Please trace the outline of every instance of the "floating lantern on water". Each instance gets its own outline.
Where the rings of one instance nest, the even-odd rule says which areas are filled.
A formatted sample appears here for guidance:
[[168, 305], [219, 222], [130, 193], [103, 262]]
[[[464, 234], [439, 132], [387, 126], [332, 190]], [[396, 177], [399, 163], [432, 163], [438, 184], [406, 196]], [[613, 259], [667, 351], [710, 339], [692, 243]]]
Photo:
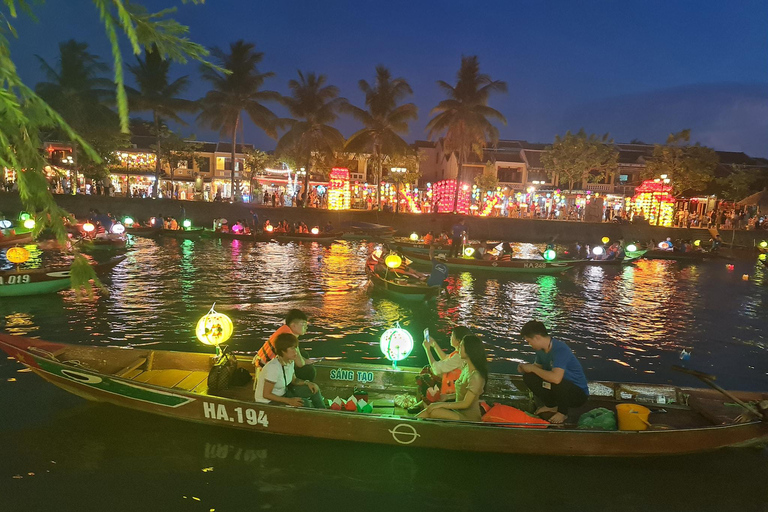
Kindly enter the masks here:
[[747, 281], [749, 280], [749, 275], [747, 274], [743, 274], [742, 276], [742, 280]]
[[124, 233], [125, 232], [125, 228], [122, 224], [118, 223], [116, 223], [112, 226], [111, 231], [113, 234], [117, 234], [119, 235]]
[[610, 240], [610, 238], [606, 236], [603, 236], [601, 240], [603, 244], [607, 244]]
[[545, 260], [550, 261], [554, 260], [556, 257], [556, 251], [552, 249], [548, 249], [544, 251], [543, 256]]
[[125, 217], [123, 223], [126, 227], [130, 228], [133, 227], [134, 223], [134, 220], [130, 217]]
[[463, 252], [464, 256], [468, 257], [472, 257], [475, 251], [476, 250], [472, 247], [466, 247]]
[[18, 265], [25, 262], [29, 259], [30, 255], [29, 251], [22, 247], [12, 247], [6, 250], [6, 259], [10, 262]]
[[188, 229], [192, 227], [192, 223], [191, 220], [187, 219], [185, 219], [182, 224], [185, 229]]
[[626, 250], [629, 252], [635, 252], [637, 251], [637, 247], [635, 244], [631, 244], [627, 246]]
[[701, 240], [698, 239], [693, 242], [693, 244], [694, 246], [699, 247], [701, 244]]
[[599, 246], [595, 246], [592, 251], [595, 256], [599, 256], [603, 254], [604, 252], [604, 251], [603, 247]]
[[227, 341], [231, 336], [233, 332], [233, 323], [227, 315], [214, 311], [215, 302], [208, 313], [200, 318], [196, 326], [196, 335], [199, 341], [206, 345], [215, 346], [217, 351], [217, 356], [219, 353], [219, 345]]
[[402, 263], [402, 258], [398, 255], [393, 253], [388, 255], [385, 259], [385, 263], [388, 268], [393, 269], [400, 267]]
[[733, 271], [734, 269], [734, 265], [732, 264], [726, 264], [726, 267], [728, 271]]
[[316, 235], [317, 235], [321, 232], [320, 231], [318, 227], [313, 227], [311, 230], [311, 234]]
[[410, 240], [415, 242], [419, 240], [419, 235], [415, 232], [410, 235]]
[[12, 225], [11, 221], [4, 219], [2, 220], [0, 220], [0, 229], [7, 229], [11, 227]]
[[87, 233], [93, 232], [95, 229], [95, 225], [90, 222], [86, 222], [85, 224], [84, 222], [82, 229]]
[[393, 368], [397, 368], [397, 362], [406, 358], [411, 352], [413, 348], [413, 339], [409, 332], [399, 326], [397, 322], [396, 327], [389, 329], [383, 333], [380, 339], [380, 347], [384, 356], [393, 363]]
[[35, 226], [35, 220], [30, 218], [24, 220], [23, 224], [26, 229], [33, 229]]

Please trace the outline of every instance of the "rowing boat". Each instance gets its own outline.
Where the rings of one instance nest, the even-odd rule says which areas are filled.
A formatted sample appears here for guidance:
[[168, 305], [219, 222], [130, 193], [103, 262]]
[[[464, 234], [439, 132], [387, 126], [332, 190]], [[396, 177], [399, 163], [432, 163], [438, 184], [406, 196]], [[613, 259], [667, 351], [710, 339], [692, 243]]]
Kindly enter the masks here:
[[653, 249], [648, 251], [644, 254], [644, 258], [649, 259], [663, 259], [681, 261], [703, 261], [714, 257], [712, 253], [702, 251], [684, 252], [680, 252], [672, 250]]
[[161, 228], [151, 227], [126, 227], [126, 233], [134, 236], [138, 236], [148, 238], [155, 238], [159, 236], [161, 232]]
[[198, 239], [202, 237], [205, 232], [205, 228], [192, 228], [190, 229], [179, 229], [175, 230], [167, 229], [162, 229], [160, 233], [163, 236], [173, 238], [194, 239]]
[[206, 230], [202, 237], [223, 240], [237, 240], [251, 242], [266, 242], [274, 240], [275, 238], [272, 234], [260, 233], [237, 233], [216, 231]]
[[[404, 250], [421, 253], [429, 253], [431, 249], [435, 253], [442, 253], [449, 252], [451, 248], [451, 244], [447, 242], [442, 242], [436, 241], [431, 244], [427, 244], [422, 241], [413, 241], [405, 237], [395, 237], [391, 244], [398, 248], [400, 251]], [[476, 250], [480, 248], [491, 248], [496, 246], [502, 242], [496, 241], [481, 241], [473, 240], [463, 245], [461, 249], [472, 248]]]
[[389, 271], [382, 275], [375, 268], [376, 262], [369, 261], [366, 265], [366, 272], [373, 289], [392, 299], [400, 301], [415, 301], [419, 302], [428, 300], [435, 297], [440, 293], [441, 287], [427, 285], [425, 279], [418, 279], [412, 276], [397, 273], [394, 271]]
[[[53, 266], [43, 268], [0, 271], [0, 297], [39, 295], [53, 293], [69, 288], [71, 285], [70, 270], [69, 266]], [[123, 255], [114, 257], [104, 262], [92, 264], [98, 274], [111, 269], [127, 257]]]
[[[414, 392], [417, 368], [394, 368], [390, 365], [337, 362], [315, 364], [318, 384], [326, 397], [349, 397], [355, 387], [366, 389], [374, 412], [366, 413], [298, 408], [253, 402], [253, 385], [232, 388], [214, 395], [208, 391], [207, 378], [215, 357], [208, 354], [114, 347], [74, 345], [0, 334], [0, 348], [52, 384], [83, 398], [179, 419], [254, 432], [383, 444], [404, 448], [423, 448], [519, 454], [589, 456], [647, 456], [681, 454], [765, 443], [768, 439], [768, 420], [755, 417], [740, 423], [740, 409], [729, 406], [731, 401], [714, 390], [663, 385], [590, 382], [590, 400], [582, 409], [572, 411], [572, 417], [597, 407], [614, 408], [617, 404], [640, 403], [651, 409], [651, 429], [639, 431], [579, 430], [573, 425], [528, 425], [517, 423], [494, 423], [430, 420], [417, 420], [393, 403], [396, 395]], [[530, 408], [528, 391], [520, 379], [509, 375], [491, 374], [484, 398], [489, 401]], [[768, 399], [767, 393], [738, 392], [732, 395], [743, 401], [762, 401]], [[251, 357], [240, 356], [237, 365], [253, 373]]]
[[282, 233], [274, 234], [273, 238], [278, 241], [306, 241], [329, 242], [342, 238], [343, 234], [339, 232], [327, 233], [322, 232], [317, 234], [307, 233]]
[[609, 266], [617, 266], [631, 264], [640, 258], [643, 254], [634, 254], [631, 256], [628, 255], [623, 258], [603, 259], [595, 259], [569, 260], [558, 260], [560, 261], [567, 262], [575, 265], [576, 266], [592, 265]]
[[[468, 258], [444, 258], [443, 262], [453, 271], [459, 270], [466, 271], [476, 270], [481, 271], [515, 273], [531, 273], [548, 274], [561, 273], [574, 267], [573, 263], [562, 261], [552, 262], [544, 260], [532, 259], [488, 260], [483, 260]], [[431, 267], [432, 265], [429, 255], [411, 252], [402, 251], [416, 266]]]
[[10, 247], [14, 246], [18, 244], [27, 244], [32, 242], [32, 233], [26, 233], [11, 235], [6, 235], [0, 239], [0, 248], [6, 247]]
[[387, 239], [393, 236], [396, 229], [389, 226], [373, 223], [359, 222], [351, 222], [343, 223], [341, 228], [343, 232], [342, 238], [354, 240], [369, 239]]

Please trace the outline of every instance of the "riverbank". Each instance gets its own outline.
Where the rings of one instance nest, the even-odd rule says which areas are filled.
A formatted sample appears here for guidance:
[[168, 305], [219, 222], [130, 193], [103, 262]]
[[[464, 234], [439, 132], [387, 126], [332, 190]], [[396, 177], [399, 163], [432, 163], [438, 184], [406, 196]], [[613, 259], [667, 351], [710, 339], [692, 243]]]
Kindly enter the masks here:
[[[268, 219], [274, 224], [284, 219], [290, 222], [304, 221], [308, 224], [322, 226], [329, 221], [337, 227], [346, 222], [370, 222], [392, 226], [403, 236], [415, 231], [423, 235], [428, 231], [448, 231], [459, 216], [448, 214], [412, 214], [357, 210], [339, 211], [285, 207], [278, 208], [256, 205], [162, 199], [150, 199], [81, 195], [54, 195], [58, 204], [78, 217], [83, 217], [93, 208], [103, 213], [110, 212], [118, 217], [130, 216], [140, 221], [157, 215], [189, 218], [195, 226], [211, 226], [215, 218], [227, 218], [231, 223], [239, 219], [250, 220], [252, 208], [257, 212], [261, 222]], [[618, 239], [643, 241], [673, 238], [709, 240], [710, 234], [706, 228], [687, 229], [652, 226], [645, 224], [625, 224], [507, 218], [489, 218], [464, 216], [470, 237], [481, 239], [500, 239], [534, 243], [548, 242], [554, 238], [558, 243], [589, 242], [606, 236], [614, 240]], [[725, 243], [743, 247], [752, 247], [768, 237], [768, 233], [742, 230], [721, 230], [719, 230]], [[11, 217], [23, 209], [18, 193], [0, 193], [0, 211]]]

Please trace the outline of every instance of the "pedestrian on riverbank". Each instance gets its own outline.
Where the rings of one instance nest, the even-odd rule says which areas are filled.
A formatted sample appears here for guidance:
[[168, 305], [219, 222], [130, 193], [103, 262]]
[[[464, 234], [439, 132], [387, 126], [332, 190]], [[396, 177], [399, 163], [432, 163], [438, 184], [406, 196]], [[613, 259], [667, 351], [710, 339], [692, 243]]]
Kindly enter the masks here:
[[452, 231], [451, 247], [449, 253], [449, 257], [458, 257], [460, 253], [463, 243], [463, 239], [467, 232], [465, 225], [465, 220], [462, 218], [458, 223], [453, 226]]

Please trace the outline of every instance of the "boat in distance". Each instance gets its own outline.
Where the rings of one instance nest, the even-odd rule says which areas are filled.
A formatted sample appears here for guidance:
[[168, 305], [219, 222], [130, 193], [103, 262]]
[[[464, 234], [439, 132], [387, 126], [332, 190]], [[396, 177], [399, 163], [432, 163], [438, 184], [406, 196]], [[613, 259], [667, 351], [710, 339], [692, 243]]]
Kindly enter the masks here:
[[[550, 261], [535, 259], [519, 259], [513, 258], [506, 260], [482, 260], [470, 258], [447, 258], [439, 260], [446, 264], [451, 271], [470, 271], [475, 270], [493, 272], [550, 274], [560, 273], [573, 268], [574, 264], [567, 261]], [[429, 255], [407, 251], [401, 251], [415, 265], [423, 267], [431, 267], [432, 263]]]
[[[570, 424], [564, 425], [417, 420], [393, 403], [395, 395], [414, 392], [418, 368], [400, 368], [384, 365], [331, 361], [316, 363], [317, 382], [326, 397], [350, 396], [355, 388], [365, 388], [374, 412], [366, 413], [288, 407], [254, 402], [252, 384], [230, 389], [215, 395], [208, 392], [207, 378], [215, 357], [209, 354], [57, 343], [0, 333], [0, 348], [49, 382], [83, 398], [184, 420], [257, 432], [407, 447], [518, 454], [586, 456], [650, 456], [695, 453], [723, 448], [762, 444], [768, 441], [768, 422], [763, 408], [761, 417], [752, 417], [745, 421], [741, 409], [730, 406], [732, 401], [713, 390], [662, 385], [590, 382], [590, 398], [583, 412], [599, 407], [614, 407], [619, 404], [642, 403], [651, 409], [650, 421], [653, 427], [647, 430], [581, 430]], [[531, 398], [519, 377], [491, 373], [484, 396], [486, 400], [523, 407]], [[731, 395], [742, 401], [765, 403], [768, 393], [738, 392]], [[238, 357], [238, 366], [254, 372], [250, 357]]]

